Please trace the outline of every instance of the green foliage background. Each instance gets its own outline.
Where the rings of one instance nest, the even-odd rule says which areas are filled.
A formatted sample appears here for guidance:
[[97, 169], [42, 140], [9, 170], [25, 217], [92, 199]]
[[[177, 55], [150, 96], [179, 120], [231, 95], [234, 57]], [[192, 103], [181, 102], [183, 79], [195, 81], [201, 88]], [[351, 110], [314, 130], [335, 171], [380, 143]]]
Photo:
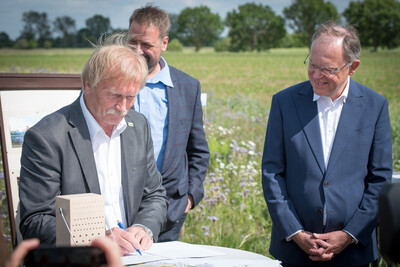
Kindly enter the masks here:
[[[169, 64], [181, 69], [201, 81], [203, 93], [207, 93], [208, 100], [204, 112], [206, 134], [211, 153], [210, 166], [205, 184], [205, 199], [188, 215], [182, 240], [193, 243], [216, 245], [239, 248], [267, 255], [271, 223], [266, 205], [262, 194], [260, 164], [271, 98], [273, 94], [289, 86], [307, 79], [306, 69], [302, 63], [308, 52], [308, 48], [272, 49], [268, 52], [254, 53], [232, 53], [226, 52], [216, 53], [211, 49], [203, 49], [198, 53], [186, 48], [182, 53], [175, 52], [165, 53], [165, 58]], [[392, 130], [394, 170], [400, 171], [400, 49], [390, 50], [383, 50], [373, 53], [367, 48], [362, 50], [360, 66], [353, 79], [373, 89], [388, 98]], [[79, 73], [92, 50], [88, 49], [69, 49], [61, 50], [0, 50], [0, 72], [50, 72]]]

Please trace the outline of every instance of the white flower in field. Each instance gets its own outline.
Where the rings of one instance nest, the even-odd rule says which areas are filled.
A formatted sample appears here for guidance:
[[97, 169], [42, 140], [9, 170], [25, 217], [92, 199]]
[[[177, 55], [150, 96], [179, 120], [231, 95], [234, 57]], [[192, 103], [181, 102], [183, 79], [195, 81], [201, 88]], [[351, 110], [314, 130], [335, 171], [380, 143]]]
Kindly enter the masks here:
[[245, 169], [247, 167], [243, 165], [240, 165], [241, 170], [242, 169]]
[[247, 153], [250, 155], [254, 155], [255, 153], [255, 152], [251, 150]]
[[225, 164], [221, 162], [220, 163], [219, 165], [220, 169], [224, 169], [225, 168]]
[[255, 147], [257, 145], [252, 141], [248, 141], [249, 146], [251, 147]]
[[252, 220], [253, 218], [253, 217], [250, 213], [249, 215], [249, 220]]
[[246, 168], [247, 166], [247, 170], [252, 170], [250, 171], [254, 170], [254, 166], [252, 165], [247, 165]]

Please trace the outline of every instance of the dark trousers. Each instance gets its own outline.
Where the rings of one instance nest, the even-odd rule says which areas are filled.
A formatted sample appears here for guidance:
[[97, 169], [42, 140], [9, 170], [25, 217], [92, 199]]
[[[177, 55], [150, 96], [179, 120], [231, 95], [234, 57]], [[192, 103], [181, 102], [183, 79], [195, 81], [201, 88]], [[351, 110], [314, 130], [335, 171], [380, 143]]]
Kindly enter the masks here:
[[187, 214], [185, 213], [175, 222], [168, 222], [163, 226], [158, 238], [158, 242], [178, 241], [179, 237], [179, 234], [182, 227], [186, 218]]

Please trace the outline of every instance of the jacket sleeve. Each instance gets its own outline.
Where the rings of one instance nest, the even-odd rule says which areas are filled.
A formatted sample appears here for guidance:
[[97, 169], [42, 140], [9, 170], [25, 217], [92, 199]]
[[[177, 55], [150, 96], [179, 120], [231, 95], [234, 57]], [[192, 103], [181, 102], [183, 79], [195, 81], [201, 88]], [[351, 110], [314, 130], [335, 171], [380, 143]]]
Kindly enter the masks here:
[[203, 183], [205, 179], [207, 170], [209, 163], [209, 157], [210, 155], [207, 141], [206, 140], [205, 133], [203, 125], [203, 115], [201, 101], [201, 90], [199, 81], [196, 80], [197, 84], [196, 92], [196, 98], [190, 133], [186, 150], [188, 158], [189, 184], [189, 189], [188, 193], [192, 196], [194, 201], [192, 209], [201, 201], [204, 195], [204, 190]]
[[378, 206], [378, 199], [379, 193], [385, 183], [391, 181], [392, 171], [392, 147], [390, 122], [388, 108], [388, 102], [385, 98], [379, 112], [378, 118], [375, 124], [374, 133], [367, 166], [368, 174], [365, 180], [365, 190], [359, 207], [345, 226], [344, 230], [352, 234], [360, 242], [366, 245], [373, 231], [377, 224]]
[[292, 199], [288, 196], [286, 184], [286, 179], [285, 175], [286, 171], [286, 160], [283, 127], [283, 120], [277, 96], [272, 97], [272, 101], [266, 135], [262, 160], [262, 184], [265, 200], [276, 231], [280, 240], [283, 240], [296, 232], [303, 229], [303, 227], [296, 213]]
[[56, 237], [55, 201], [55, 197], [60, 193], [60, 183], [61, 179], [60, 164], [57, 162], [59, 158], [55, 146], [50, 144], [47, 139], [34, 129], [32, 128], [25, 133], [21, 159], [21, 169], [19, 186], [20, 206], [20, 218], [21, 216], [20, 229], [21, 233], [24, 239], [33, 238], [35, 237], [40, 239], [41, 244], [54, 244]]

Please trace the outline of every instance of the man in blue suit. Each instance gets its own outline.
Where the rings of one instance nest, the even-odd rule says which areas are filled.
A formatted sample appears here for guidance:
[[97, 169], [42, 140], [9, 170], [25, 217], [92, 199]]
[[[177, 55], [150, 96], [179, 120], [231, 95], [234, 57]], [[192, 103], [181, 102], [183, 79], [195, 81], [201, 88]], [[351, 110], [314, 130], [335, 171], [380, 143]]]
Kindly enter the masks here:
[[392, 168], [391, 131], [388, 110], [388, 101], [382, 96], [370, 89], [350, 79], [359, 65], [360, 43], [356, 30], [351, 27], [342, 27], [331, 21], [318, 26], [313, 38], [310, 53], [305, 62], [308, 66], [309, 80], [285, 89], [273, 96], [262, 161], [262, 182], [264, 194], [273, 223], [271, 236], [270, 253], [282, 262], [284, 266], [366, 266], [378, 257], [375, 230], [377, 223], [378, 195], [382, 186], [391, 180]]
[[168, 34], [170, 22], [167, 12], [157, 7], [148, 5], [134, 11], [130, 19], [128, 43], [134, 51], [144, 56], [148, 62], [149, 74], [145, 88], [141, 90], [133, 107], [147, 118], [150, 124], [154, 146], [154, 151], [158, 169], [161, 173], [169, 202], [169, 207], [167, 215], [167, 222], [163, 227], [159, 237], [158, 242], [178, 240], [180, 232], [188, 212], [200, 202], [204, 194], [203, 183], [209, 163], [209, 151], [203, 127], [203, 116], [200, 98], [201, 90], [199, 81], [181, 71], [169, 66], [161, 54], [166, 51], [168, 43]]

